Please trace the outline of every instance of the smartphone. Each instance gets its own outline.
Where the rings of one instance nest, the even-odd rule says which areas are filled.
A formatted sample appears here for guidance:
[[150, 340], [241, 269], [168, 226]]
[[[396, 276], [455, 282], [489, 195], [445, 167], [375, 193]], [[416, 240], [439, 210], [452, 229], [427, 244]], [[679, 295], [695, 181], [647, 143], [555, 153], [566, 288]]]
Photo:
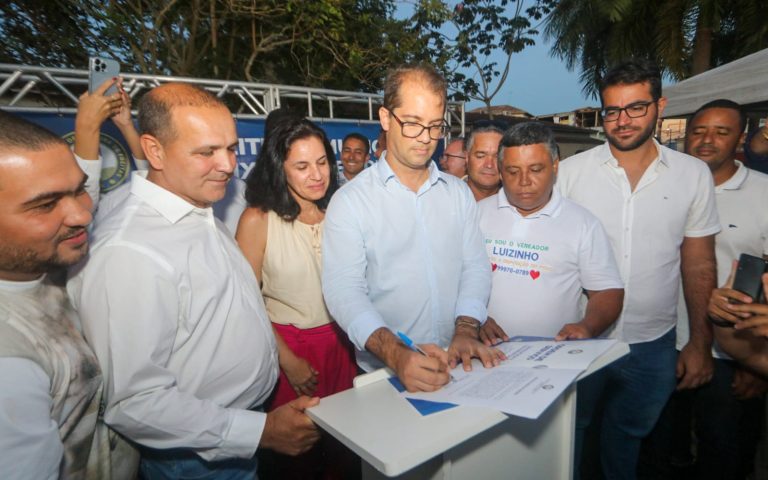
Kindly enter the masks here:
[[738, 266], [736, 271], [732, 288], [751, 297], [755, 303], [766, 303], [762, 281], [762, 275], [768, 271], [768, 262], [762, 258], [746, 254], [741, 254], [739, 258]]
[[[98, 57], [89, 57], [89, 93], [92, 93], [96, 90], [106, 81], [119, 76], [120, 70], [120, 64], [115, 60]], [[117, 86], [112, 84], [103, 95], [108, 96], [117, 92]]]

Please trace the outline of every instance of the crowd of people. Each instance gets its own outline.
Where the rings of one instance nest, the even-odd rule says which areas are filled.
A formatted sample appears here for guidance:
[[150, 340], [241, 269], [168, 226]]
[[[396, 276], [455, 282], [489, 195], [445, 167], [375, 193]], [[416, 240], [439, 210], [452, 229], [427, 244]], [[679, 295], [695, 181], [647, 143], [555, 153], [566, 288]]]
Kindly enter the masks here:
[[[75, 124], [74, 153], [56, 134], [0, 110], [0, 473], [10, 479], [64, 478], [123, 479], [209, 478], [354, 479], [361, 475], [360, 459], [313, 423], [306, 412], [324, 397], [350, 388], [355, 375], [388, 366], [409, 391], [435, 391], [449, 382], [451, 368], [471, 370], [473, 358], [489, 369], [506, 360], [496, 345], [516, 334], [568, 340], [610, 336], [628, 344], [630, 353], [578, 383], [574, 471], [577, 478], [679, 478], [682, 466], [695, 471], [695, 478], [743, 479], [751, 474], [768, 390], [768, 306], [732, 289], [734, 262], [742, 253], [768, 258], [768, 176], [756, 170], [768, 168], [768, 127], [747, 132], [743, 108], [728, 99], [712, 99], [689, 118], [683, 154], [659, 144], [653, 135], [665, 106], [659, 69], [649, 62], [631, 60], [612, 67], [599, 85], [606, 143], [562, 161], [552, 130], [544, 123], [477, 122], [463, 138], [447, 139], [445, 79], [429, 65], [405, 65], [388, 72], [379, 114], [382, 132], [372, 163], [370, 140], [354, 132], [343, 139], [339, 162], [323, 129], [294, 113], [277, 110], [266, 119], [264, 144], [245, 182], [234, 177], [237, 134], [232, 113], [217, 96], [190, 84], [164, 83], [140, 97], [137, 129], [131, 117], [131, 103], [118, 78], [81, 97]], [[99, 130], [109, 118], [120, 129], [137, 165], [129, 183], [102, 197], [99, 191]], [[425, 355], [402, 343], [398, 331], [415, 340]], [[439, 165], [431, 160], [440, 141], [446, 143]], [[747, 164], [735, 158], [743, 147]], [[768, 295], [768, 273], [761, 281]]]

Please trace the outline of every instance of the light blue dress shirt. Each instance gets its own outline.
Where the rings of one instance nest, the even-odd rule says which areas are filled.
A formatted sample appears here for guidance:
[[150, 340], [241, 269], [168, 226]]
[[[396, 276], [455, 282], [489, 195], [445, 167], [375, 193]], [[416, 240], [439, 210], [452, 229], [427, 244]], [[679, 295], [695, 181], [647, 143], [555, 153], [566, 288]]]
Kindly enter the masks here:
[[368, 372], [383, 364], [364, 349], [366, 341], [373, 332], [382, 327], [404, 332], [417, 343], [432, 343], [447, 347], [453, 337], [455, 318], [463, 314], [484, 322], [490, 289], [491, 269], [478, 226], [477, 207], [471, 191], [461, 179], [439, 172], [432, 162], [429, 167], [429, 179], [415, 192], [402, 185], [386, 161], [380, 161], [362, 172], [334, 195], [326, 212], [323, 243], [323, 292], [329, 311], [358, 349], [357, 363]]

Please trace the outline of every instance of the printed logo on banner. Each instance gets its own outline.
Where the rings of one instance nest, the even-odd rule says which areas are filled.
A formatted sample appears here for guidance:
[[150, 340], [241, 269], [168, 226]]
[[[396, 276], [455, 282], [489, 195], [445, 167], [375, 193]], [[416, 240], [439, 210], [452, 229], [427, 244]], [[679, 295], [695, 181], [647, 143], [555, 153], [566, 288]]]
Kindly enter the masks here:
[[[131, 169], [130, 160], [127, 151], [120, 142], [113, 137], [104, 133], [100, 133], [100, 150], [102, 158], [102, 167], [100, 185], [101, 192], [107, 193], [118, 187], [126, 181], [129, 175]], [[74, 131], [63, 136], [64, 140], [71, 146], [74, 147]]]

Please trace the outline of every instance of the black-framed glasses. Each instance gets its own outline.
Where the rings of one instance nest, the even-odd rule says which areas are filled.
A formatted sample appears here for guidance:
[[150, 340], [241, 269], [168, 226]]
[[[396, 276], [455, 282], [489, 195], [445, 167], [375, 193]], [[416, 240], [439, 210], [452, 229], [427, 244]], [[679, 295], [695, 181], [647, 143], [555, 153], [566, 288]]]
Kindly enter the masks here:
[[623, 111], [629, 118], [637, 118], [646, 116], [648, 111], [649, 106], [656, 103], [656, 101], [641, 101], [633, 103], [622, 108], [616, 107], [608, 107], [603, 109], [601, 113], [603, 117], [604, 122], [613, 122], [618, 120]]
[[403, 121], [390, 110], [388, 110], [391, 116], [398, 122], [401, 127], [402, 136], [409, 138], [416, 138], [420, 136], [426, 128], [427, 131], [431, 140], [440, 140], [446, 136], [450, 128], [447, 124], [443, 123], [438, 125], [434, 125], [426, 126], [416, 122]]

